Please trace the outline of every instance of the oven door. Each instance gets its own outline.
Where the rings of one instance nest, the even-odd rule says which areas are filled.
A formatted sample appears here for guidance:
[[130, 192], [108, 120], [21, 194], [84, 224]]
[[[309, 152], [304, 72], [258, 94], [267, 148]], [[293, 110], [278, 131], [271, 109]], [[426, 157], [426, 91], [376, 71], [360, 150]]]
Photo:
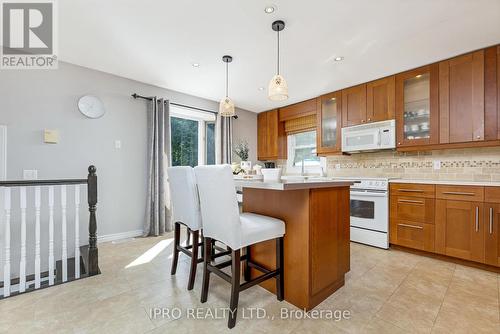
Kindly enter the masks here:
[[361, 190], [351, 190], [350, 195], [350, 225], [354, 227], [383, 232], [388, 232], [388, 196], [387, 192], [380, 192]]

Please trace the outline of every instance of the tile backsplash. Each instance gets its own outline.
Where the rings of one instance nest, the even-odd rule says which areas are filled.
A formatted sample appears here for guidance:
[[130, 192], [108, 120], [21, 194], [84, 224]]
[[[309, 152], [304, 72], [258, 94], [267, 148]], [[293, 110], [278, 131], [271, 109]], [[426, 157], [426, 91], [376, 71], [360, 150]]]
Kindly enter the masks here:
[[[379, 152], [354, 154], [350, 156], [333, 156], [327, 157], [327, 176], [384, 177], [392, 177], [410, 179], [449, 180], [478, 181], [500, 181], [500, 147], [492, 147], [490, 148], [476, 148], [414, 152], [406, 152], [384, 151]], [[437, 164], [439, 169], [435, 168]]]

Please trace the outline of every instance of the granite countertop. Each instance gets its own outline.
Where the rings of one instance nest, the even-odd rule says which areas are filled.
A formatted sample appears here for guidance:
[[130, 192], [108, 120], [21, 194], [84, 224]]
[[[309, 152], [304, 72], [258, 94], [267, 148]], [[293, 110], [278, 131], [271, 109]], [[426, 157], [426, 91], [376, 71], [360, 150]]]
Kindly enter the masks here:
[[446, 185], [469, 186], [496, 186], [500, 187], [500, 181], [471, 181], [449, 180], [437, 180], [415, 179], [392, 179], [388, 182], [393, 183], [397, 183], [420, 184], [427, 184]]
[[261, 180], [254, 180], [250, 181], [244, 180], [235, 180], [236, 187], [249, 188], [261, 189], [276, 190], [296, 190], [305, 189], [322, 188], [343, 187], [347, 187], [351, 186], [354, 182], [347, 181], [325, 180], [285, 180], [273, 182], [265, 182]]

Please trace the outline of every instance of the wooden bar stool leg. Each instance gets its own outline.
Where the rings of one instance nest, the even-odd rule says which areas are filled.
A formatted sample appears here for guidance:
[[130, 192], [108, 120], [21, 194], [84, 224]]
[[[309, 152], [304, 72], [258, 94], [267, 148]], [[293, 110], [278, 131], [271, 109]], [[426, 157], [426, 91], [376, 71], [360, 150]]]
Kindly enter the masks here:
[[179, 250], [178, 248], [180, 244], [180, 223], [176, 222], [174, 224], [174, 249], [172, 263], [171, 271], [171, 275], [175, 275], [177, 267], [178, 260], [179, 254]]
[[246, 282], [250, 281], [251, 277], [251, 273], [250, 271], [251, 269], [249, 265], [250, 259], [250, 247], [246, 246], [248, 247], [245, 247], [246, 251], [245, 250], [246, 255], [246, 259], [244, 269], [244, 278]]
[[203, 274], [202, 290], [201, 295], [201, 302], [204, 303], [207, 301], [208, 293], [209, 281], [210, 277], [210, 273], [208, 269], [208, 264], [210, 263], [212, 255], [212, 239], [207, 237], [208, 238], [204, 238], [204, 246], [205, 250], [204, 251]]
[[193, 243], [191, 258], [191, 262], [189, 278], [188, 283], [188, 290], [192, 290], [193, 288], [196, 275], [196, 270], [198, 262], [198, 258], [199, 238], [199, 232], [198, 230], [196, 231], [192, 231]]
[[232, 273], [231, 278], [231, 291], [230, 310], [228, 322], [228, 328], [232, 328], [236, 325], [237, 312], [239, 296], [240, 288], [241, 262], [240, 249], [232, 251], [232, 260], [231, 269]]
[[284, 278], [283, 280], [284, 272], [283, 249], [283, 237], [282, 237], [275, 239], [276, 241], [276, 264], [278, 271], [279, 269], [279, 274], [276, 278], [276, 292], [277, 298], [280, 302], [284, 300]]

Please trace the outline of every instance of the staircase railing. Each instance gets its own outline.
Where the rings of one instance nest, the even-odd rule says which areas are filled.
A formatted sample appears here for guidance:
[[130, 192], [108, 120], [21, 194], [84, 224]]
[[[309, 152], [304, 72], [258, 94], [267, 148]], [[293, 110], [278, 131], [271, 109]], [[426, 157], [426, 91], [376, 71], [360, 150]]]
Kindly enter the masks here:
[[[88, 166], [88, 178], [83, 179], [33, 180], [9, 181], [0, 181], [0, 193], [3, 197], [4, 234], [3, 239], [3, 281], [0, 287], [0, 298], [61, 283], [87, 276], [100, 274], [98, 262], [96, 206], [97, 202], [97, 178], [95, 166]], [[19, 197], [20, 221], [20, 248], [19, 277], [11, 278], [11, 250], [12, 204], [13, 194], [17, 189]], [[27, 256], [26, 237], [28, 200], [27, 191], [34, 194], [30, 209], [34, 209], [35, 250], [34, 255], [34, 275], [27, 275]], [[89, 237], [88, 246], [80, 247], [80, 209], [79, 211], [81, 186], [86, 184], [87, 190], [89, 217]], [[43, 210], [48, 221], [48, 271], [41, 273], [41, 254], [40, 227], [42, 219], [42, 204], [43, 193], [47, 196], [48, 207]], [[73, 214], [75, 248], [74, 249], [74, 258], [68, 259], [67, 235], [68, 215], [68, 192], [73, 191], [74, 201], [74, 210]], [[59, 191], [60, 205], [61, 239], [61, 259], [56, 263], [54, 255], [54, 222], [56, 218], [54, 200], [56, 191]], [[74, 270], [67, 265], [74, 260]], [[14, 289], [13, 285], [18, 285], [18, 289]], [[68, 271], [72, 272], [68, 279]]]

